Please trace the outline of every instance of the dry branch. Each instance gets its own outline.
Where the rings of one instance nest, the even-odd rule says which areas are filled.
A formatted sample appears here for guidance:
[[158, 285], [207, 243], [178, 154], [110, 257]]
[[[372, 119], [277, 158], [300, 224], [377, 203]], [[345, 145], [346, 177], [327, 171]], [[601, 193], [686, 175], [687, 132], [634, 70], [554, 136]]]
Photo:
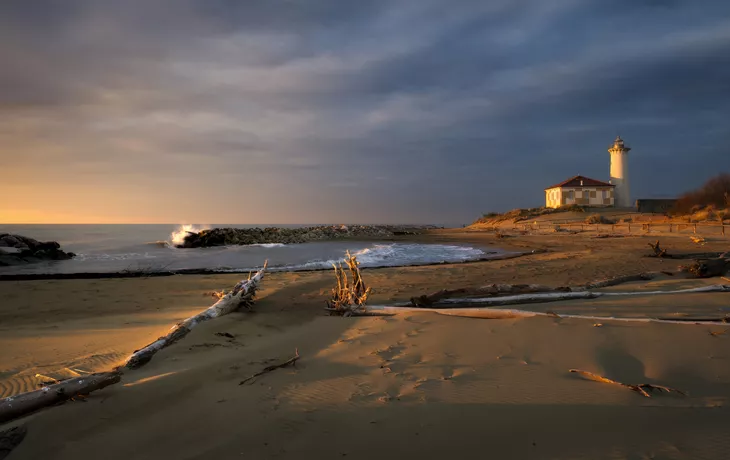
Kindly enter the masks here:
[[121, 378], [121, 371], [108, 372], [91, 374], [84, 377], [67, 379], [34, 391], [15, 396], [6, 397], [0, 401], [0, 424], [33, 412], [39, 409], [67, 401], [74, 398], [87, 395], [94, 391], [119, 382]]
[[175, 325], [167, 335], [159, 338], [154, 342], [136, 351], [129, 357], [124, 366], [131, 369], [138, 368], [150, 361], [155, 353], [179, 340], [188, 334], [195, 326], [201, 322], [228, 314], [241, 308], [250, 309], [254, 299], [258, 285], [264, 275], [267, 265], [265, 261], [263, 268], [253, 276], [236, 284], [231, 292], [224, 295], [213, 305], [202, 312]]
[[300, 359], [300, 356], [297, 349], [295, 349], [295, 356], [284, 362], [279, 364], [269, 366], [265, 368], [261, 371], [241, 381], [238, 385], [242, 385], [254, 379], [255, 378], [270, 372], [274, 370], [292, 365], [296, 366], [296, 361]]
[[648, 244], [652, 249], [654, 252], [653, 257], [665, 258], [669, 256], [666, 249], [662, 249], [660, 246], [660, 243], [658, 239], [655, 243], [648, 243]]
[[684, 392], [676, 389], [664, 386], [645, 383], [637, 384], [627, 384], [609, 379], [602, 376], [585, 371], [576, 369], [570, 369], [569, 372], [578, 374], [590, 380], [622, 386], [637, 392], [643, 396], [648, 397], [652, 396], [648, 393], [656, 390], [660, 392], [664, 391], [668, 393], [675, 392], [683, 396], [687, 396]]
[[359, 264], [355, 256], [351, 255], [348, 250], [344, 261], [351, 275], [352, 282], [348, 279], [346, 270], [341, 263], [333, 265], [338, 286], [332, 289], [332, 298], [327, 303], [327, 309], [333, 314], [337, 314], [345, 316], [350, 316], [362, 309], [371, 291], [365, 284], [360, 273]]
[[477, 304], [481, 306], [497, 306], [542, 303], [567, 300], [584, 299], [592, 299], [600, 297], [621, 296], [654, 295], [686, 294], [693, 293], [722, 292], [730, 292], [730, 286], [724, 285], [711, 285], [702, 287], [668, 291], [639, 291], [617, 292], [600, 292], [583, 290], [579, 290], [571, 292], [546, 292], [530, 294], [524, 294], [496, 297], [468, 298], [456, 298], [442, 299], [437, 307], [444, 308], [473, 305]]
[[[442, 308], [424, 308], [405, 306], [372, 305], [357, 313], [356, 316], [393, 316], [404, 313], [433, 313], [448, 316], [485, 319], [507, 319], [541, 317], [553, 317], [554, 313], [532, 311], [513, 309], [500, 309], [488, 307]], [[730, 321], [726, 318], [691, 319], [669, 318], [614, 317], [606, 316], [580, 315], [563, 314], [558, 317], [565, 319], [574, 319], [606, 322], [610, 321], [636, 323], [655, 323], [697, 325], [730, 326]]]

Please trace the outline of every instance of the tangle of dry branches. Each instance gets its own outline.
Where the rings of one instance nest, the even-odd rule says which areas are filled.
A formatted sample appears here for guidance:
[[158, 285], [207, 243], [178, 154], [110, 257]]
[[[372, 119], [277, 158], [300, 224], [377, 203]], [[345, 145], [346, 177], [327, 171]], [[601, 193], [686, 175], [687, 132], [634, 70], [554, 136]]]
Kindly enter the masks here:
[[[327, 309], [332, 314], [346, 316], [350, 316], [362, 310], [371, 291], [365, 284], [360, 273], [359, 264], [355, 256], [351, 255], [348, 250], [344, 261], [348, 270], [341, 263], [333, 265], [337, 282], [337, 286], [332, 289], [332, 296], [331, 300], [327, 301]], [[351, 274], [348, 280], [347, 271]]]

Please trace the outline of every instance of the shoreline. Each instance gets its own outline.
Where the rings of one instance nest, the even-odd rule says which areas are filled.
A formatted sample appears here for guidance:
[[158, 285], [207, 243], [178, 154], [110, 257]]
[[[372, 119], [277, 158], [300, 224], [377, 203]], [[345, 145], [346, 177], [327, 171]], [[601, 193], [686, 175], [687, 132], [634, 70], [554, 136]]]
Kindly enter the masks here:
[[[169, 271], [149, 272], [89, 272], [67, 273], [11, 274], [0, 274], [0, 281], [72, 280], [111, 279], [138, 278], [163, 277], [179, 275], [207, 275], [246, 274], [256, 269], [226, 270], [204, 269], [185, 269]], [[447, 261], [439, 262], [429, 262], [417, 264], [399, 265], [390, 265], [363, 267], [362, 270], [378, 270], [392, 268], [402, 268], [447, 265], [461, 265], [502, 260], [542, 253], [543, 252], [527, 252], [525, 253], [508, 253], [501, 255], [470, 260], [451, 262]], [[279, 269], [275, 267], [266, 270], [270, 273], [309, 273], [331, 271], [331, 267], [327, 268], [297, 269], [293, 270]]]
[[[246, 274], [257, 268], [255, 267], [240, 269], [188, 268], [169, 270], [150, 271], [140, 270], [124, 270], [105, 272], [90, 272], [84, 271], [69, 273], [0, 273], [0, 282], [9, 281], [54, 280], [138, 278], [155, 277], [164, 277], [178, 275], [205, 275]], [[362, 268], [366, 270], [401, 267], [413, 267], [437, 265], [457, 265], [509, 258], [528, 254], [515, 255], [515, 251], [506, 250], [496, 245], [486, 245], [483, 241], [476, 243], [478, 249], [484, 252], [483, 256], [475, 259], [459, 261], [446, 261], [430, 262], [396, 265], [379, 265]], [[348, 238], [327, 240], [319, 242], [338, 242], [349, 241], [356, 243], [406, 244], [408, 243], [437, 244], [432, 235], [427, 233], [414, 235], [404, 235], [393, 238]], [[304, 273], [309, 272], [328, 271], [333, 268], [329, 267], [293, 269], [283, 267], [269, 267], [268, 272]], [[203, 250], [207, 248], [179, 248], [175, 250], [187, 251]], [[245, 245], [233, 245], [230, 247], [247, 246]]]

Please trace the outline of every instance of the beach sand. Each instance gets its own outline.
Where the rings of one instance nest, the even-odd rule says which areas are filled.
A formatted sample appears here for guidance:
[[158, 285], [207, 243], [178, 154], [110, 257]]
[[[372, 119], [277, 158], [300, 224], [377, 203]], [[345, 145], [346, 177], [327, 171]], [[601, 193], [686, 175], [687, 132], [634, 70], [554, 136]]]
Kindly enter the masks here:
[[[268, 273], [252, 313], [237, 313], [202, 324], [184, 339], [157, 354], [146, 367], [125, 373], [122, 383], [97, 392], [86, 399], [42, 411], [6, 426], [26, 424], [29, 434], [8, 458], [76, 458], [88, 454], [110, 458], [409, 458], [657, 458], [675, 459], [726, 458], [730, 449], [728, 405], [730, 394], [730, 329], [722, 325], [611, 322], [547, 317], [506, 320], [481, 320], [422, 313], [391, 317], [345, 318], [324, 316], [324, 302], [334, 281], [331, 272]], [[137, 279], [0, 282], [0, 389], [6, 395], [34, 388], [36, 373], [56, 377], [110, 368], [134, 350], [164, 333], [177, 321], [213, 304], [212, 291], [230, 288], [240, 278], [234, 274]], [[578, 235], [521, 236], [498, 241], [485, 233], [441, 232], [423, 238], [429, 241], [464, 241], [516, 250], [549, 249], [547, 253], [506, 260], [453, 265], [363, 270], [364, 279], [375, 289], [371, 304], [386, 304], [449, 287], [478, 286], [491, 283], [530, 283], [573, 285], [616, 275], [677, 268], [681, 261], [646, 258], [648, 238], [594, 239]], [[730, 296], [716, 293], [584, 300], [511, 307], [568, 314], [646, 317], [666, 316], [721, 317], [729, 313]], [[656, 383], [687, 391], [688, 397], [671, 394], [646, 398], [624, 387], [591, 381], [567, 372], [575, 367], [627, 383]], [[609, 290], [663, 290], [702, 286], [723, 280], [680, 280], [668, 278], [618, 286]], [[701, 250], [685, 237], [666, 238], [666, 245], [675, 251], [726, 250], [726, 240], [709, 241]], [[296, 366], [278, 369], [242, 386], [237, 383], [266, 366], [289, 359], [297, 349], [302, 357]]]

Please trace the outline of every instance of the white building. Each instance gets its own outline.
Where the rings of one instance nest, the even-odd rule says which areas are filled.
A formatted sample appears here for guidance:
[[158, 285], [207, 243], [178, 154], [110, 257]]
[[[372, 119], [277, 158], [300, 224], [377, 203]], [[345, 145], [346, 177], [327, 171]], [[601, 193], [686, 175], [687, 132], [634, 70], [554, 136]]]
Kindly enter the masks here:
[[633, 206], [630, 195], [629, 179], [628, 174], [628, 152], [632, 149], [625, 145], [623, 140], [618, 135], [613, 144], [609, 147], [608, 151], [611, 155], [610, 166], [610, 182], [615, 185], [615, 203], [616, 207], [627, 208]]
[[545, 189], [546, 203], [546, 207], [553, 208], [569, 205], [592, 206], [596, 207], [609, 206], [614, 206], [615, 185], [582, 176], [575, 176], [565, 181]]

